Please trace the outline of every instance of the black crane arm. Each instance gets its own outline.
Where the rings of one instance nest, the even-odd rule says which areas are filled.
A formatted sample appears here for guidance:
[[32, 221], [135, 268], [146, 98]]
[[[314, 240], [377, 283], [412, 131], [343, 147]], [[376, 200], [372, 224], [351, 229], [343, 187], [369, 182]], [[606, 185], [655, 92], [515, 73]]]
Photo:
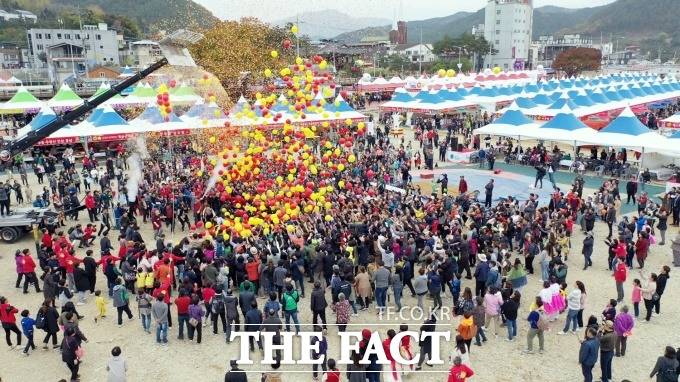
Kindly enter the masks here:
[[61, 116], [57, 116], [57, 118], [36, 130], [28, 132], [27, 134], [15, 140], [5, 143], [0, 152], [0, 160], [7, 161], [15, 155], [24, 151], [68, 124], [70, 124], [98, 106], [120, 93], [125, 89], [133, 85], [157, 70], [168, 64], [168, 60], [164, 58], [146, 68], [112, 87], [92, 100], [85, 100], [82, 105]]

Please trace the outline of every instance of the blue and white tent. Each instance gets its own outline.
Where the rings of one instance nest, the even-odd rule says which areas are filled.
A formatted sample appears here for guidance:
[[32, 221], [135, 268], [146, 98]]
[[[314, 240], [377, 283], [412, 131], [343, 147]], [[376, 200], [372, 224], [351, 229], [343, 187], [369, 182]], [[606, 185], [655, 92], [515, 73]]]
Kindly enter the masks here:
[[584, 142], [587, 144], [595, 144], [613, 147], [622, 147], [630, 149], [638, 148], [645, 152], [658, 152], [664, 147], [668, 148], [666, 138], [655, 132], [651, 131], [648, 127], [641, 123], [629, 107], [626, 107], [617, 118], [595, 135], [592, 140]]
[[597, 132], [580, 121], [569, 109], [566, 108], [554, 116], [551, 120], [540, 126], [532, 132], [534, 138], [544, 140], [575, 143], [575, 145], [579, 142], [588, 142], [592, 140]]
[[56, 119], [57, 119], [57, 115], [51, 108], [47, 107], [42, 107], [39, 112], [35, 116], [27, 126], [32, 131], [38, 130]]
[[525, 139], [532, 139], [533, 132], [538, 126], [534, 121], [526, 116], [516, 102], [513, 102], [505, 111], [502, 115], [490, 124], [477, 129], [473, 130], [473, 134], [478, 135], [488, 135], [510, 137], [520, 140]]

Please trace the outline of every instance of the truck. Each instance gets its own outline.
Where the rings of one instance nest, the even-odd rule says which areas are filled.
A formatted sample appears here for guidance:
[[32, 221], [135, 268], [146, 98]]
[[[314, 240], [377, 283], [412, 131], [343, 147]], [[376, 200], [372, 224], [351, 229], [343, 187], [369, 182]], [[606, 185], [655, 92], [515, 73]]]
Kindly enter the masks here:
[[45, 228], [52, 229], [58, 226], [58, 213], [45, 208], [32, 208], [14, 209], [11, 214], [0, 217], [0, 239], [6, 243], [13, 243], [20, 239], [27, 233], [33, 231], [34, 228], [40, 229]]

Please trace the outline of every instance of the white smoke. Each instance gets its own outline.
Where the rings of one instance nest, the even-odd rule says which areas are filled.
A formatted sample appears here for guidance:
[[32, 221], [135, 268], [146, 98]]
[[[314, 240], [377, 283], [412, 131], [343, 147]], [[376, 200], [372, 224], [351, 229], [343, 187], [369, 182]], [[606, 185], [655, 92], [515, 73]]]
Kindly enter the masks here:
[[[218, 157], [218, 162], [219, 162], [213, 169], [211, 176], [208, 181], [206, 187], [205, 191], [202, 197], [203, 198], [209, 193], [216, 184], [220, 176], [219, 172], [225, 169], [224, 162]], [[202, 166], [203, 168], [203, 164], [202, 162]]]
[[139, 191], [139, 187], [144, 178], [143, 171], [143, 160], [149, 158], [148, 150], [146, 146], [145, 138], [141, 135], [134, 138], [136, 139], [128, 141], [128, 146], [132, 153], [127, 159], [128, 168], [129, 168], [128, 180], [126, 186], [128, 201], [133, 202], [135, 201]]

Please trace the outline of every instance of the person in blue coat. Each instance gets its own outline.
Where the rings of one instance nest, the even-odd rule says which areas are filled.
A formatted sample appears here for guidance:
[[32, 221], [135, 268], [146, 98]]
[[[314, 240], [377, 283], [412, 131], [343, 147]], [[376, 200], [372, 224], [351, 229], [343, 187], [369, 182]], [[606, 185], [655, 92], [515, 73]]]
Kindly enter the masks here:
[[598, 358], [599, 350], [599, 341], [597, 338], [597, 331], [593, 328], [589, 327], [586, 331], [586, 338], [581, 344], [579, 352], [579, 362], [581, 365], [584, 382], [593, 382], [593, 377], [592, 370]]

